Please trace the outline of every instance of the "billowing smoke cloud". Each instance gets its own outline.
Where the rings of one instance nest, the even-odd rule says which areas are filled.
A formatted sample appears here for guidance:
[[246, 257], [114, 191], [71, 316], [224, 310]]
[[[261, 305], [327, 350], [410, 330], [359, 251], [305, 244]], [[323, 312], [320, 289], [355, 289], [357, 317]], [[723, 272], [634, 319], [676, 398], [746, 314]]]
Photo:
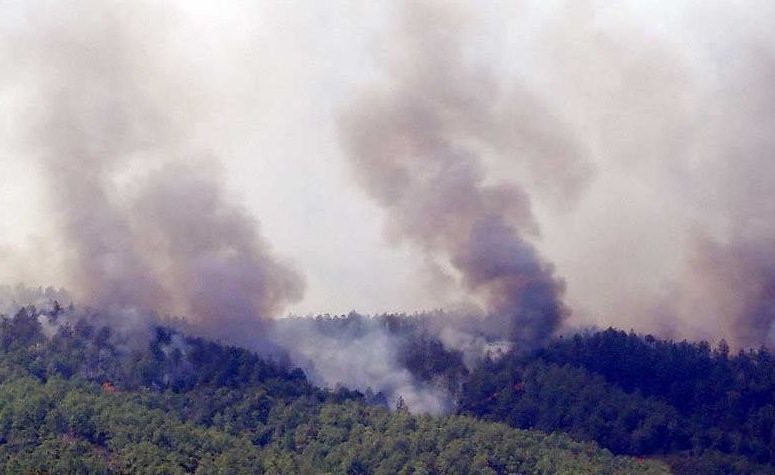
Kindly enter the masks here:
[[688, 263], [688, 270], [692, 275], [680, 288], [681, 292], [675, 311], [682, 316], [691, 312], [703, 316], [693, 321], [698, 328], [692, 329], [696, 334], [710, 333], [702, 326], [707, 325], [713, 332], [717, 332], [736, 345], [746, 347], [772, 344], [775, 340], [775, 259], [773, 243], [755, 242], [747, 244], [743, 242], [720, 243], [707, 238], [698, 238], [694, 248], [694, 259]]
[[689, 245], [685, 277], [677, 291], [680, 297], [675, 307], [676, 315], [682, 320], [695, 323], [694, 333], [710, 339], [714, 334], [721, 334], [735, 345], [746, 347], [775, 344], [775, 224], [772, 219], [775, 214], [775, 95], [770, 84], [775, 74], [775, 50], [761, 39], [748, 38], [741, 46], [745, 59], [732, 68], [736, 80], [732, 83], [724, 83], [719, 87], [717, 103], [698, 129], [704, 142], [701, 150], [707, 168], [703, 174], [704, 182], [694, 184], [702, 193], [697, 208], [701, 209], [704, 217]]
[[157, 270], [171, 294], [184, 315], [189, 315], [196, 319], [195, 324], [203, 328], [210, 335], [222, 336], [247, 344], [252, 343], [242, 337], [253, 337], [256, 317], [274, 317], [291, 301], [302, 298], [303, 282], [297, 273], [273, 257], [257, 233], [257, 223], [242, 209], [224, 202], [221, 191], [213, 177], [218, 176], [205, 165], [195, 168], [173, 163], [154, 173], [143, 186], [142, 193], [135, 206], [137, 226], [142, 228], [144, 238], [155, 245], [161, 254], [154, 261], [165, 263]]
[[[165, 33], [172, 20], [170, 10], [147, 3], [131, 6], [116, 2], [69, 2], [56, 13], [33, 11], [35, 29], [24, 30], [15, 39], [29, 57], [16, 59], [27, 68], [23, 74], [36, 82], [30, 103], [36, 106], [27, 112], [27, 145], [34, 152], [48, 186], [62, 240], [67, 243], [71, 285], [80, 303], [108, 309], [135, 309], [141, 313], [166, 312], [186, 315], [193, 327], [217, 337], [246, 337], [246, 329], [277, 314], [303, 294], [303, 281], [295, 271], [275, 258], [257, 230], [257, 222], [243, 209], [226, 200], [219, 177], [205, 161], [193, 159], [189, 149], [198, 146], [192, 114], [206, 110], [197, 100], [196, 77], [186, 77], [186, 63], [175, 56], [173, 39]], [[143, 167], [154, 170], [144, 175], [137, 172]]]
[[56, 206], [63, 231], [72, 246], [74, 279], [80, 294], [96, 305], [140, 306], [147, 309], [164, 300], [163, 290], [153, 278], [133, 239], [129, 224], [111, 192], [113, 175], [130, 161], [131, 155], [149, 148], [163, 141], [168, 125], [158, 115], [164, 107], [149, 100], [142, 86], [153, 87], [137, 81], [143, 61], [136, 39], [126, 37], [117, 13], [108, 14], [104, 9], [102, 14], [80, 7], [87, 20], [77, 26], [55, 25], [32, 46], [39, 80], [37, 117], [33, 119], [29, 140], [33, 147], [39, 147], [39, 158], [51, 187], [51, 196]]
[[632, 2], [627, 6], [605, 2], [565, 2], [576, 6], [548, 14], [526, 48], [542, 48], [529, 66], [530, 74], [542, 78], [541, 96], [550, 98], [554, 110], [577, 130], [589, 150], [596, 172], [567, 216], [540, 216], [549, 244], [541, 249], [551, 255], [568, 284], [568, 301], [576, 314], [601, 324], [629, 327], [679, 338], [726, 339], [735, 346], [773, 345], [772, 275], [775, 229], [772, 225], [775, 170], [773, 166], [775, 101], [771, 86], [775, 41], [764, 19], [775, 13], [771, 2], [756, 2], [740, 8], [713, 3], [680, 2], [651, 9], [643, 2]]
[[[555, 277], [552, 267], [542, 260], [528, 239], [537, 233], [527, 194], [513, 183], [495, 183], [483, 170], [483, 155], [494, 155], [502, 159], [545, 159], [541, 151], [556, 164], [568, 163], [567, 169], [555, 164], [548, 180], [577, 185], [582, 173], [572, 149], [565, 129], [522, 88], [506, 92], [498, 91], [487, 70], [474, 64], [464, 48], [467, 40], [465, 14], [443, 2], [401, 2], [399, 27], [385, 42], [390, 52], [386, 61], [386, 79], [362, 93], [343, 118], [342, 132], [356, 177], [364, 190], [387, 211], [387, 229], [393, 240], [409, 242], [460, 274], [462, 286], [483, 305], [490, 316], [488, 332], [516, 341], [523, 348], [543, 343], [565, 318], [567, 311], [562, 302], [563, 283]], [[511, 110], [512, 105], [531, 105], [529, 120], [523, 110]], [[537, 126], [523, 127], [521, 123], [546, 125], [539, 134]]]

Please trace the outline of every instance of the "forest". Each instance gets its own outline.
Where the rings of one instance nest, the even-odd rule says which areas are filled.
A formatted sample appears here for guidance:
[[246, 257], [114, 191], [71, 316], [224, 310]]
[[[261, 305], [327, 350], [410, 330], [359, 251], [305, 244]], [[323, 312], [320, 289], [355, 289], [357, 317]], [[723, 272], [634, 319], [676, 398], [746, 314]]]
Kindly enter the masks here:
[[[612, 329], [556, 338], [546, 347], [532, 351], [491, 355], [469, 370], [462, 356], [425, 331], [421, 316], [373, 316], [375, 323], [402, 336], [401, 363], [421, 381], [446, 387], [454, 396], [455, 406], [444, 416], [413, 414], [400, 399], [394, 406], [381, 393], [337, 387], [317, 387], [286, 358], [261, 356], [248, 350], [182, 334], [178, 329], [155, 325], [141, 338], [129, 337], [93, 318], [56, 321], [66, 310], [57, 305], [45, 312], [28, 306], [0, 320], [0, 462], [5, 473], [347, 473], [351, 474], [538, 473], [772, 473], [774, 469], [775, 365], [766, 348], [732, 353], [724, 343], [715, 348], [706, 343], [674, 342]], [[334, 331], [344, 325], [363, 325], [363, 316], [317, 318], [314, 324]]]

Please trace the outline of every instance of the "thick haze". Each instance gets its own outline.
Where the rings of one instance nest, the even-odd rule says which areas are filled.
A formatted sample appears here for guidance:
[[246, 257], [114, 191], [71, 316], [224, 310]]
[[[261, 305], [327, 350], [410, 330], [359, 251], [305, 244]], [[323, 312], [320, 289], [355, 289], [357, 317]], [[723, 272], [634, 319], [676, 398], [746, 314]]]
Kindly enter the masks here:
[[92, 305], [137, 307], [187, 315], [209, 331], [229, 333], [215, 316], [226, 314], [235, 327], [285, 313], [414, 311], [424, 309], [479, 309], [506, 316], [517, 339], [542, 340], [559, 325], [613, 325], [679, 337], [721, 339], [740, 345], [775, 344], [775, 51], [775, 5], [770, 0], [693, 2], [601, 1], [403, 2], [236, 2], [216, 7], [206, 2], [55, 2], [31, 0], [0, 3], [0, 283], [63, 286]]

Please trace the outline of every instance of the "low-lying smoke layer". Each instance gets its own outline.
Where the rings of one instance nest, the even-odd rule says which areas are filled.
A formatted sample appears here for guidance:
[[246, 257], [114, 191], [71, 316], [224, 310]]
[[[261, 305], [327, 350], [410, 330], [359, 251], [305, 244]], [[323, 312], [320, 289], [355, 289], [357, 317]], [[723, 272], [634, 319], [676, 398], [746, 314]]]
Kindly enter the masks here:
[[[486, 306], [492, 334], [516, 341], [521, 349], [542, 344], [558, 327], [568, 312], [562, 302], [563, 283], [554, 276], [552, 266], [543, 261], [525, 235], [535, 234], [536, 225], [531, 214], [528, 196], [515, 184], [490, 182], [484, 172], [481, 156], [488, 153], [521, 159], [515, 148], [502, 148], [496, 137], [498, 127], [503, 127], [529, 144], [531, 140], [559, 144], [551, 150], [564, 150], [567, 140], [560, 126], [551, 134], [528, 134], [513, 121], [514, 113], [502, 104], [507, 100], [491, 88], [486, 70], [466, 63], [463, 12], [432, 2], [401, 2], [399, 29], [390, 36], [391, 54], [386, 65], [386, 81], [364, 92], [345, 114], [341, 129], [356, 176], [363, 189], [387, 211], [387, 231], [394, 240], [410, 242], [460, 273], [463, 287]], [[553, 121], [549, 114], [537, 107], [532, 122]], [[528, 92], [520, 90], [516, 94], [530, 99]], [[564, 180], [558, 168], [555, 180]]]
[[44, 288], [31, 288], [20, 285], [13, 286], [0, 285], [0, 315], [12, 316], [22, 308], [31, 305], [46, 312], [55, 302], [62, 306], [68, 305], [72, 303], [72, 297], [65, 291], [61, 289], [55, 289], [51, 287]]
[[401, 400], [412, 413], [426, 413], [437, 414], [446, 412], [453, 408], [453, 397], [445, 385], [419, 380], [401, 359], [401, 354], [412, 341], [412, 336], [390, 331], [384, 324], [384, 320], [377, 317], [370, 318], [352, 314], [347, 317], [331, 319], [296, 318], [279, 321], [272, 328], [271, 338], [286, 349], [294, 362], [300, 366], [314, 383], [332, 389], [341, 386], [362, 391], [372, 391], [385, 397], [389, 406], [395, 408]]

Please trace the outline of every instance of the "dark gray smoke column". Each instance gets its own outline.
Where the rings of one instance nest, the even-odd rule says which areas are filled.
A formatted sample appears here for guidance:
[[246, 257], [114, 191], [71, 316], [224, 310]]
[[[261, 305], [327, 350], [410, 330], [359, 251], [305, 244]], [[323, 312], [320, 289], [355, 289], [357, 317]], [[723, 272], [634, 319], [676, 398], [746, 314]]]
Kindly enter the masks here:
[[[568, 313], [561, 300], [563, 285], [553, 274], [552, 267], [541, 259], [532, 245], [524, 239], [524, 232], [536, 233], [527, 195], [515, 185], [487, 181], [481, 162], [481, 153], [512, 154], [502, 148], [509, 132], [518, 137], [524, 130], [497, 130], [509, 120], [501, 116], [504, 105], [494, 84], [483, 70], [466, 64], [463, 13], [432, 2], [407, 2], [403, 4], [400, 29], [384, 43], [397, 54], [389, 58], [386, 82], [365, 92], [344, 115], [342, 130], [348, 152], [361, 187], [388, 212], [388, 233], [419, 246], [431, 257], [445, 260], [461, 273], [463, 287], [484, 303], [489, 314], [486, 331], [512, 339], [523, 348], [542, 343], [550, 336]], [[537, 110], [534, 121], [550, 120], [545, 111]], [[551, 142], [551, 136], [535, 137], [543, 143]], [[558, 136], [554, 142], [565, 145]], [[556, 150], [564, 147], [544, 147]]]

